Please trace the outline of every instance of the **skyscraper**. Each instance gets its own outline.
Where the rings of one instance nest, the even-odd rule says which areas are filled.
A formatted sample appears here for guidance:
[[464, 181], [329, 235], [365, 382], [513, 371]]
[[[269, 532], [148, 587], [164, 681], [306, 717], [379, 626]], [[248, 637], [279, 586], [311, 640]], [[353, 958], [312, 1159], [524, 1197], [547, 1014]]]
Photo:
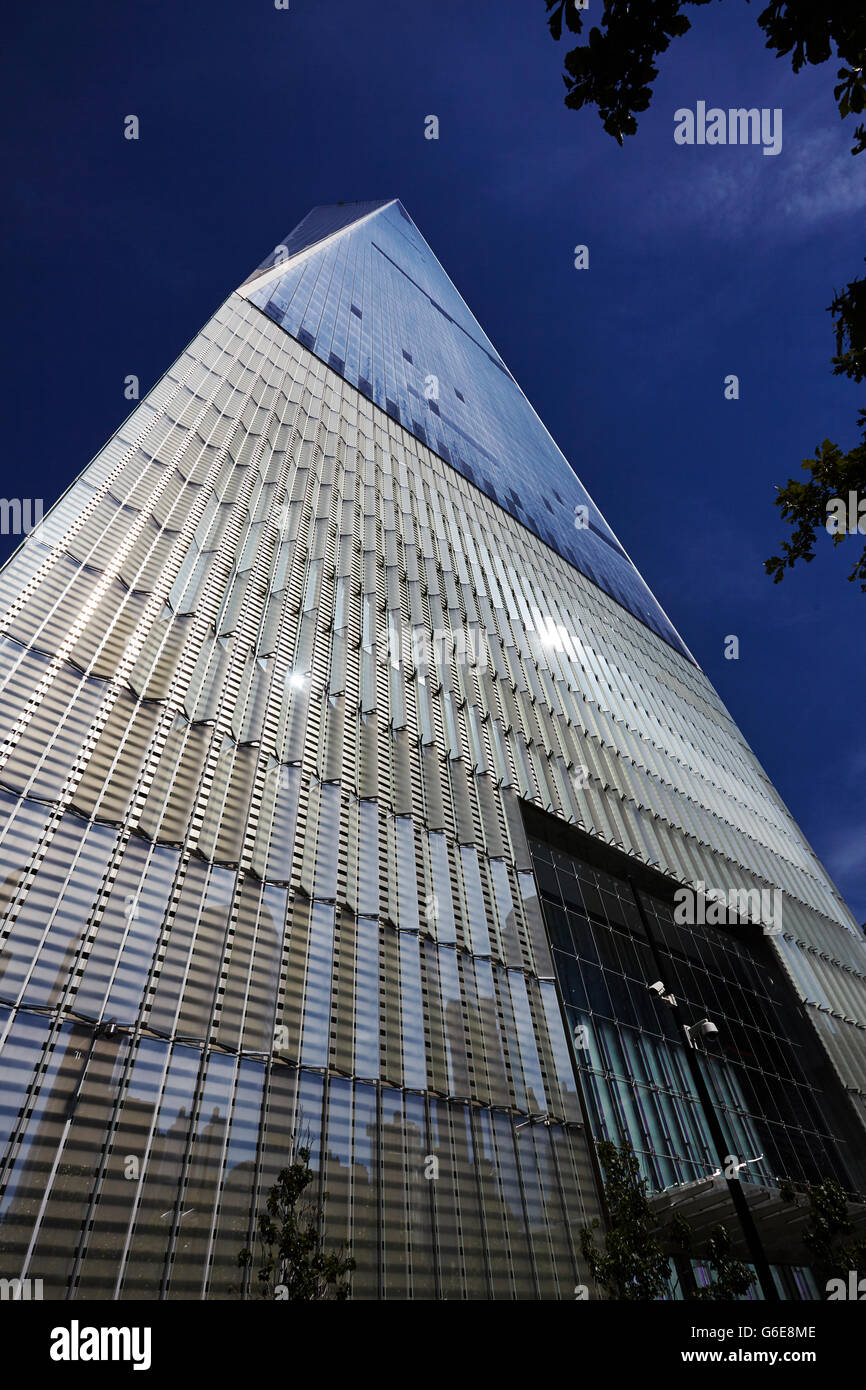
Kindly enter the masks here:
[[586, 1281], [579, 1227], [602, 1212], [596, 1141], [629, 1139], [663, 1211], [676, 1200], [698, 1226], [725, 1201], [713, 1117], [761, 1223], [761, 1237], [785, 1293], [811, 1290], [778, 1187], [834, 1176], [852, 1193], [863, 1187], [865, 951], [860, 930], [702, 672], [398, 200], [316, 208], [227, 300], [0, 572], [2, 846], [0, 1276], [43, 1279], [46, 1297], [236, 1298], [239, 1254], [294, 1141], [306, 1136], [326, 1206], [328, 1239], [350, 1243], [355, 1298], [571, 1298]]

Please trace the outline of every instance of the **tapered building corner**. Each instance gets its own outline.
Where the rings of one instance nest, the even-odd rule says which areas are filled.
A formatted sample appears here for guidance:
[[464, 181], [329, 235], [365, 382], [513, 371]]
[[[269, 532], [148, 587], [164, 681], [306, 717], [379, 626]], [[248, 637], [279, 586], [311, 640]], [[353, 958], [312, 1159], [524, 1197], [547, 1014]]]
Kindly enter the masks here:
[[[661, 1221], [676, 1206], [700, 1233], [723, 1214], [747, 1259], [752, 1251], [721, 1165], [719, 1127], [779, 1291], [787, 1298], [815, 1296], [789, 1191], [834, 1176], [861, 1211], [866, 1083], [866, 953], [860, 929], [685, 644], [398, 199], [316, 208], [232, 294], [0, 571], [0, 790], [3, 869], [0, 932], [0, 1277], [42, 1280], [47, 1298], [238, 1298], [250, 1292], [238, 1263], [278, 1173], [306, 1137], [330, 1240], [350, 1246], [355, 1299], [570, 1299], [593, 1288], [581, 1254], [580, 1228], [603, 1213], [597, 1143], [606, 1138], [633, 1144]], [[672, 1297], [691, 1274], [671, 1252]]]

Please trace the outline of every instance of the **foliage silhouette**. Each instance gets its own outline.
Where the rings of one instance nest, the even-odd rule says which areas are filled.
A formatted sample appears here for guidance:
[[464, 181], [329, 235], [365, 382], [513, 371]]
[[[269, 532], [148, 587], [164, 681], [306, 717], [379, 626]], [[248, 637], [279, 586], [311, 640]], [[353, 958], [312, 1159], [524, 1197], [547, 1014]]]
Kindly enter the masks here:
[[726, 1228], [720, 1224], [713, 1228], [703, 1250], [694, 1255], [692, 1230], [682, 1216], [676, 1215], [671, 1222], [671, 1233], [687, 1259], [698, 1258], [709, 1264], [713, 1276], [711, 1284], [684, 1291], [684, 1299], [694, 1301], [723, 1301], [745, 1296], [756, 1281], [756, 1276], [749, 1266], [731, 1255], [731, 1240]]
[[[324, 1210], [309, 1197], [308, 1190], [315, 1177], [309, 1166], [310, 1147], [298, 1147], [295, 1160], [281, 1171], [267, 1198], [265, 1211], [259, 1215], [258, 1233], [261, 1256], [257, 1270], [254, 1296], [287, 1301], [347, 1300], [351, 1294], [347, 1275], [355, 1268], [355, 1261], [348, 1257], [344, 1246], [329, 1252], [325, 1250], [321, 1230]], [[246, 1248], [238, 1256], [238, 1266], [251, 1270], [255, 1260], [254, 1252]]]
[[646, 1193], [647, 1181], [641, 1177], [637, 1156], [628, 1144], [619, 1148], [610, 1141], [601, 1141], [596, 1148], [604, 1174], [605, 1197], [610, 1219], [602, 1250], [596, 1245], [594, 1233], [599, 1224], [597, 1220], [581, 1230], [581, 1248], [593, 1278], [610, 1299], [637, 1301], [657, 1300], [668, 1294], [670, 1275], [669, 1262], [653, 1232], [658, 1223], [650, 1208]]
[[[604, 0], [601, 24], [590, 27], [586, 41], [569, 50], [564, 59], [565, 104], [573, 110], [595, 105], [606, 131], [622, 146], [624, 137], [638, 132], [637, 115], [649, 108], [658, 71], [655, 60], [692, 27], [687, 11], [708, 4], [711, 0]], [[793, 72], [837, 58], [841, 63], [833, 93], [842, 120], [866, 112], [866, 4], [861, 0], [772, 0], [756, 17], [767, 47], [779, 57], [790, 55]], [[847, 505], [850, 492], [866, 500], [866, 410], [859, 411], [857, 427], [863, 437], [847, 451], [827, 437], [801, 465], [810, 476], [805, 483], [791, 477], [775, 498], [783, 519], [792, 527], [791, 539], [781, 542], [781, 553], [764, 561], [765, 571], [777, 584], [798, 561], [812, 562], [818, 532], [827, 530], [828, 504], [838, 499]], [[832, 371], [862, 383], [866, 369], [866, 278], [856, 278], [835, 296], [829, 310], [834, 320], [837, 348]], [[583, 35], [585, 13], [574, 0], [546, 0], [549, 27], [554, 40], [561, 40], [565, 28], [577, 36]], [[866, 593], [866, 545], [847, 576]], [[866, 152], [866, 123], [855, 126], [852, 155]], [[852, 532], [841, 528], [831, 533], [834, 546], [842, 543]]]

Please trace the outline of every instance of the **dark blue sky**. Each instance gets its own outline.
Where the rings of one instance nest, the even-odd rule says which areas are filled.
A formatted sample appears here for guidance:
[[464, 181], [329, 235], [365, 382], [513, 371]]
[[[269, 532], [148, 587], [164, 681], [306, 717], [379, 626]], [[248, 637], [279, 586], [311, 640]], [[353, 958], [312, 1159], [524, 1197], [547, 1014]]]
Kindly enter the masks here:
[[[56, 497], [128, 414], [123, 378], [133, 372], [147, 391], [222, 300], [315, 203], [399, 196], [709, 676], [859, 919], [866, 919], [866, 735], [863, 724], [866, 598], [844, 578], [853, 561], [845, 544], [774, 587], [761, 568], [783, 535], [773, 493], [823, 437], [854, 444], [858, 389], [829, 371], [832, 292], [862, 271], [866, 220], [866, 154], [855, 160], [832, 99], [835, 62], [799, 75], [764, 49], [753, 6], [734, 1], [690, 11], [694, 28], [663, 57], [653, 105], [623, 150], [603, 132], [596, 112], [565, 109], [560, 71], [567, 44], [550, 40], [542, 0], [510, 0], [492, 7], [447, 0], [428, 6], [292, 0], [288, 13], [266, 0], [67, 5], [53, 1], [6, 16], [1, 96], [6, 230], [3, 495]], [[783, 108], [783, 149], [775, 158], [754, 147], [679, 147], [673, 142], [674, 110], [702, 100], [711, 105]], [[740, 401], [723, 399], [726, 374], [740, 376]], [[140, 117], [140, 141], [123, 139], [124, 116]], [[573, 247], [590, 247], [590, 270], [573, 269]], [[740, 636], [740, 661], [722, 657], [727, 634]], [[423, 139], [428, 114], [440, 117], [440, 140]]]

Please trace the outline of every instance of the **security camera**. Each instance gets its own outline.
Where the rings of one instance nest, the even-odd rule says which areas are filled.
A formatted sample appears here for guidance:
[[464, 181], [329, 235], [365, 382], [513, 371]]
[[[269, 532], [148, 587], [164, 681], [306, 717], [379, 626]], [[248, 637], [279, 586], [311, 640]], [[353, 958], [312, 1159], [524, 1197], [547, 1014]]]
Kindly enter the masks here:
[[706, 1018], [695, 1024], [692, 1031], [705, 1038], [717, 1035], [719, 1030], [716, 1025]]
[[691, 1047], [695, 1047], [694, 1037], [707, 1039], [718, 1034], [718, 1027], [708, 1019], [702, 1019], [695, 1024], [685, 1028], [686, 1039]]
[[676, 999], [674, 995], [666, 992], [666, 987], [660, 980], [648, 985], [648, 989], [659, 997], [659, 999], [673, 1008], [676, 1004]]
[[554, 1122], [548, 1112], [541, 1112], [536, 1114], [532, 1113], [523, 1121], [515, 1126], [515, 1130], [518, 1131], [539, 1121], [549, 1128]]

